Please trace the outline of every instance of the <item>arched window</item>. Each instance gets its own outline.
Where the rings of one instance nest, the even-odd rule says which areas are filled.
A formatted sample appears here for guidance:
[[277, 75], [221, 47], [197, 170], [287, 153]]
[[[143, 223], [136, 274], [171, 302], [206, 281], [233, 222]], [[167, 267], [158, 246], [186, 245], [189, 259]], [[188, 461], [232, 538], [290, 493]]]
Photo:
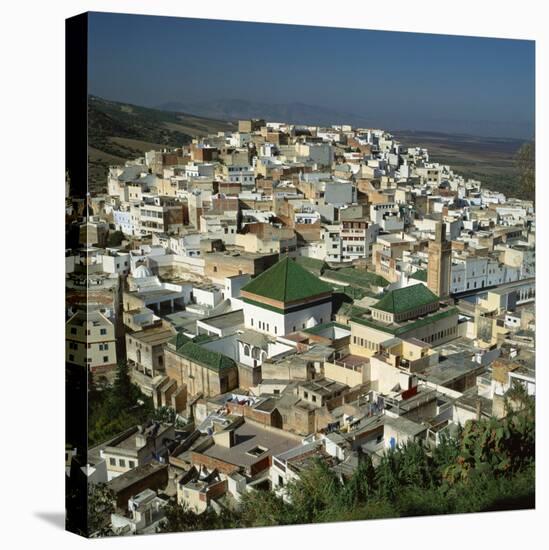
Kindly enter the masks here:
[[259, 359], [260, 355], [260, 348], [255, 347], [253, 348], [252, 349], [252, 357], [255, 359]]
[[249, 356], [250, 354], [250, 349], [248, 345], [245, 345], [244, 348], [244, 354], [245, 356]]

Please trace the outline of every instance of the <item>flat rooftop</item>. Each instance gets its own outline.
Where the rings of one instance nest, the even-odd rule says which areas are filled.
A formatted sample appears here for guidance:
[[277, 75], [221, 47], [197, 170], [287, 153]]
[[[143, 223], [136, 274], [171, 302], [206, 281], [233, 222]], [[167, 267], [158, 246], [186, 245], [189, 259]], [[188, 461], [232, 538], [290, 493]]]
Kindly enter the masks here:
[[167, 469], [167, 464], [161, 464], [155, 461], [152, 461], [146, 464], [130, 470], [121, 475], [114, 478], [108, 483], [109, 488], [116, 494], [138, 482], [145, 479], [150, 476], [163, 469]]
[[341, 391], [347, 387], [346, 385], [324, 378], [323, 379], [313, 380], [308, 381], [303, 383], [298, 386], [311, 392], [325, 396], [331, 395], [335, 392]]
[[243, 310], [237, 310], [226, 313], [205, 318], [199, 319], [200, 322], [219, 329], [229, 328], [234, 326], [244, 324], [244, 315]]
[[149, 345], [153, 346], [163, 344], [168, 340], [174, 335], [174, 331], [170, 327], [162, 326], [147, 328], [143, 330], [130, 334], [131, 337]]
[[348, 354], [332, 362], [338, 366], [351, 369], [356, 370], [363, 365], [369, 362], [368, 358], [350, 354]]
[[152, 298], [159, 299], [164, 298], [168, 299], [175, 298], [179, 298], [182, 293], [167, 289], [161, 288], [159, 289], [153, 289], [149, 290], [137, 291], [130, 293], [140, 297], [146, 300]]
[[229, 449], [215, 443], [203, 452], [204, 455], [214, 458], [239, 466], [249, 466], [256, 463], [260, 459], [267, 455], [274, 455], [282, 453], [296, 446], [301, 440], [301, 438], [281, 430], [269, 429], [248, 421], [246, 421], [235, 429], [235, 445]]
[[485, 367], [467, 357], [463, 357], [458, 354], [442, 361], [438, 364], [427, 369], [422, 375], [430, 382], [443, 386], [453, 382], [467, 375], [475, 373], [479, 374], [486, 369]]

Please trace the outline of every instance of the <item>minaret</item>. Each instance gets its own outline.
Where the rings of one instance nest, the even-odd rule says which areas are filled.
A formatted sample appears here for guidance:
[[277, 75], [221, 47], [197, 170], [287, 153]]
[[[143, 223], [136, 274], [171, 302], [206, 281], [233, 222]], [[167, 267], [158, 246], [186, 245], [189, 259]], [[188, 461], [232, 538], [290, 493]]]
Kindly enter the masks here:
[[451, 263], [451, 241], [446, 240], [446, 228], [444, 222], [437, 222], [435, 226], [435, 240], [429, 242], [428, 251], [428, 288], [442, 299], [448, 297], [450, 289]]

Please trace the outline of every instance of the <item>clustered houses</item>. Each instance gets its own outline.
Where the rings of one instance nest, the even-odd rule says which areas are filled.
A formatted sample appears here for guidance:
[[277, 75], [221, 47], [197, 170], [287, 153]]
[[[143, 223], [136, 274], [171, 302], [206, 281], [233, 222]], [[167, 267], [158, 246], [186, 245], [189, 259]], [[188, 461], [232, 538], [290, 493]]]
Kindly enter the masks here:
[[386, 131], [341, 125], [328, 128], [243, 119], [233, 131], [207, 135], [175, 150], [152, 151], [109, 170], [106, 194], [71, 205], [67, 257], [67, 362], [108, 384], [119, 361], [127, 362], [132, 380], [157, 406], [172, 409], [176, 422], [138, 425], [89, 451], [90, 481], [108, 481], [117, 495], [117, 513], [112, 516], [116, 532], [147, 532], [162, 513], [166, 493], [200, 514], [210, 506], [216, 511], [227, 501], [237, 504], [244, 492], [265, 487], [287, 498], [284, 486], [320, 458], [340, 476], [350, 475], [363, 452], [376, 459], [388, 449], [418, 438], [431, 445], [469, 418], [504, 414], [505, 392], [518, 383], [534, 394], [535, 213], [532, 202], [504, 197], [432, 160], [424, 147], [406, 148]]

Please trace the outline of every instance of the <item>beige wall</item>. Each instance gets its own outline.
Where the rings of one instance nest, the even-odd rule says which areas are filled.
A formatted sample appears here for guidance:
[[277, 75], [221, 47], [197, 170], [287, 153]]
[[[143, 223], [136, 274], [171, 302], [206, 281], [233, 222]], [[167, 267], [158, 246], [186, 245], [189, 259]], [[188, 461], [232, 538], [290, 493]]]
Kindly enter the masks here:
[[225, 369], [221, 374], [213, 370], [193, 362], [166, 347], [165, 354], [165, 363], [166, 375], [170, 378], [176, 380], [178, 386], [186, 385], [190, 397], [202, 392], [205, 397], [214, 396], [231, 390], [238, 386], [238, 371], [236, 367]]
[[329, 379], [346, 385], [352, 387], [359, 385], [365, 382], [369, 379], [369, 367], [367, 363], [363, 364], [360, 369], [355, 370], [351, 368], [347, 368], [341, 365], [328, 362], [324, 362], [324, 376]]
[[[400, 337], [407, 338], [413, 337], [426, 342], [432, 345], [438, 345], [453, 340], [459, 336], [458, 329], [458, 313], [443, 318], [435, 322], [411, 330]], [[370, 357], [379, 351], [379, 345], [384, 341], [388, 340], [393, 337], [391, 333], [386, 332], [351, 321], [351, 337], [350, 352], [355, 355]], [[360, 339], [362, 339], [363, 345], [361, 343]]]
[[401, 387], [404, 390], [408, 389], [408, 380], [410, 375], [406, 372], [385, 362], [377, 357], [370, 358], [370, 381], [374, 383], [377, 390], [382, 393], [388, 393], [399, 383]]

